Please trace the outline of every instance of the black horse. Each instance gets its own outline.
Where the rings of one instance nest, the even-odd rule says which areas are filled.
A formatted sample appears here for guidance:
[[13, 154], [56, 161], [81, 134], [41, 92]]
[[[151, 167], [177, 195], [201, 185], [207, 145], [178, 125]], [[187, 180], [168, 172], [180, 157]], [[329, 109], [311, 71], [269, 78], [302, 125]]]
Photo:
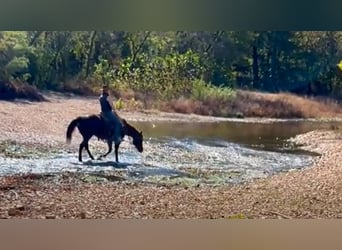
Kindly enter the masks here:
[[[89, 150], [89, 146], [88, 143], [92, 136], [95, 136], [102, 140], [106, 141], [108, 145], [108, 152], [105, 154], [100, 156], [100, 158], [105, 157], [112, 152], [112, 148], [113, 140], [110, 135], [106, 121], [99, 115], [92, 115], [88, 116], [82, 116], [78, 117], [70, 122], [67, 129], [66, 135], [66, 139], [68, 144], [71, 142], [72, 134], [75, 128], [78, 127], [78, 129], [83, 138], [79, 148], [79, 161], [82, 161], [82, 151], [84, 147], [88, 153], [89, 157], [94, 161], [94, 158]], [[143, 152], [143, 137], [142, 132], [140, 132], [132, 126], [124, 119], [121, 120], [123, 125], [121, 133], [121, 138], [123, 139], [125, 135], [129, 136], [133, 138], [133, 143], [139, 152]], [[120, 143], [115, 143], [115, 152], [116, 162], [118, 162], [118, 151]]]

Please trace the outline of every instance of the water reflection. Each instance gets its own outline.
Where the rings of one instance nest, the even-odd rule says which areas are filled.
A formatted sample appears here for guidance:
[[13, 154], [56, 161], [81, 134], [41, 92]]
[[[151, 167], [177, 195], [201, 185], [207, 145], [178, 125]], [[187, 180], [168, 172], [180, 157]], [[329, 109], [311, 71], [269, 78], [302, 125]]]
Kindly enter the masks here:
[[262, 124], [263, 123], [229, 122], [217, 122], [199, 123], [181, 122], [177, 123], [171, 122], [141, 122], [134, 124], [140, 129], [144, 131], [145, 138], [151, 137], [154, 138], [160, 138], [171, 137], [179, 139], [183, 139], [185, 138], [198, 140], [204, 143], [215, 144], [224, 144], [226, 142], [230, 142], [237, 143], [241, 145], [257, 149], [275, 151], [285, 151], [290, 146], [286, 140], [299, 134], [308, 132], [317, 129], [328, 129], [333, 125], [342, 123], [328, 122], [299, 122], [282, 122]]

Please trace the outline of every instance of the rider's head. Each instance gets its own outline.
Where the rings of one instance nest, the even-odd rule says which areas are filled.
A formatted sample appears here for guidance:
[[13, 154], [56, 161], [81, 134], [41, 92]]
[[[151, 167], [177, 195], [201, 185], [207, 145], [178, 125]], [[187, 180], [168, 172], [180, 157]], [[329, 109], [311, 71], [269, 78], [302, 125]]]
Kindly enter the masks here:
[[109, 94], [109, 86], [108, 85], [104, 85], [102, 89], [102, 93], [105, 94]]

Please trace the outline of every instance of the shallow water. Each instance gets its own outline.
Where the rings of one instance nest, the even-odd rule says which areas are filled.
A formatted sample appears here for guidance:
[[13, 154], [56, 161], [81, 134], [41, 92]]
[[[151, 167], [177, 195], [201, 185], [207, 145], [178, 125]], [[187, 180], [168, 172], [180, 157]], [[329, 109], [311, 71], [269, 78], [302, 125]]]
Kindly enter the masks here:
[[[342, 126], [342, 122], [320, 122], [298, 121], [289, 121], [287, 122], [263, 123], [231, 122], [220, 122], [196, 123], [185, 122], [181, 123], [165, 122], [146, 122], [132, 123], [145, 132], [144, 133], [144, 137], [160, 138], [167, 137], [181, 139], [187, 138], [199, 140], [205, 143], [220, 143], [220, 140], [239, 144], [247, 147], [258, 148], [271, 151], [286, 151], [290, 145], [285, 141], [288, 139], [297, 135], [318, 129], [328, 129], [334, 126]], [[290, 151], [293, 152], [292, 148]]]
[[[277, 173], [309, 166], [314, 159], [312, 155], [298, 150], [286, 141], [290, 137], [316, 129], [332, 127], [332, 123], [291, 122], [287, 123], [257, 124], [229, 122], [209, 123], [197, 123], [193, 124], [187, 123], [162, 122], [156, 123], [131, 123], [135, 126], [144, 131], [144, 154], [138, 153], [130, 143], [125, 141], [120, 149], [119, 158], [121, 163], [117, 164], [113, 153], [103, 160], [90, 161], [85, 151], [84, 154], [85, 163], [78, 162], [77, 152], [69, 153], [57, 153], [42, 155], [25, 159], [0, 157], [0, 175], [9, 175], [19, 173], [40, 173], [68, 171], [94, 173], [104, 173], [112, 175], [121, 175], [124, 179], [150, 182], [185, 183], [191, 185], [197, 185], [201, 183], [214, 184], [239, 183], [255, 178], [262, 178]], [[22, 150], [16, 146], [14, 150]]]

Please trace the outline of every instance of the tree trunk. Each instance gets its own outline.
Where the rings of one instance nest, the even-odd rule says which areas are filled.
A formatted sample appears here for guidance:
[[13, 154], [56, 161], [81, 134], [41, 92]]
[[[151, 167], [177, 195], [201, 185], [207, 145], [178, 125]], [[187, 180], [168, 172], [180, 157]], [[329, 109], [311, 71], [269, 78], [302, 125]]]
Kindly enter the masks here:
[[43, 32], [44, 31], [36, 31], [33, 37], [29, 43], [29, 46], [33, 46], [36, 41], [38, 38]]
[[93, 31], [90, 42], [90, 44], [87, 56], [86, 71], [86, 77], [90, 76], [89, 75], [90, 67], [91, 55], [93, 50], [94, 44], [95, 39], [97, 34], [96, 31]]
[[132, 59], [131, 70], [133, 66], [134, 68], [134, 64], [136, 60], [138, 54], [142, 48], [145, 43], [151, 32], [149, 30], [145, 35], [145, 37], [144, 37], [142, 42], [141, 42], [137, 48], [136, 50], [135, 47], [134, 41], [130, 41], [132, 42]]
[[277, 91], [278, 89], [278, 82], [276, 74], [277, 74], [277, 48], [276, 33], [274, 33], [272, 34], [271, 45], [271, 56], [270, 75], [270, 87], [272, 91]]
[[259, 84], [259, 72], [258, 59], [258, 55], [257, 48], [254, 44], [252, 54], [253, 65], [252, 67], [253, 73], [253, 87], [254, 89], [258, 89], [260, 87]]

